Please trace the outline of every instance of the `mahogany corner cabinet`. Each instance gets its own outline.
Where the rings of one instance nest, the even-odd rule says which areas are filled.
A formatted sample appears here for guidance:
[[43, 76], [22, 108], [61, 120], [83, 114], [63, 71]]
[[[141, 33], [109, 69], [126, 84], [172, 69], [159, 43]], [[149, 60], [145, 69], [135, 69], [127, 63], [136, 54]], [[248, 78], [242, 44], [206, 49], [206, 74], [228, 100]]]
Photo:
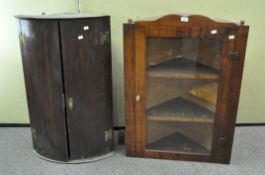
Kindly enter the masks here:
[[168, 15], [160, 18], [136, 21], [129, 20], [124, 26], [125, 95], [126, 121], [126, 154], [129, 156], [181, 160], [202, 161], [206, 162], [229, 163], [230, 159], [240, 90], [243, 67], [249, 27], [242, 21], [238, 24], [234, 23], [214, 20], [204, 16], [196, 15]]
[[49, 160], [68, 163], [77, 163], [93, 161], [110, 156], [113, 152], [112, 125], [112, 92], [111, 59], [110, 34], [110, 16], [89, 16], [85, 14], [58, 14], [56, 15], [26, 16], [16, 16], [18, 22], [21, 50], [28, 104], [34, 151], [38, 156]]

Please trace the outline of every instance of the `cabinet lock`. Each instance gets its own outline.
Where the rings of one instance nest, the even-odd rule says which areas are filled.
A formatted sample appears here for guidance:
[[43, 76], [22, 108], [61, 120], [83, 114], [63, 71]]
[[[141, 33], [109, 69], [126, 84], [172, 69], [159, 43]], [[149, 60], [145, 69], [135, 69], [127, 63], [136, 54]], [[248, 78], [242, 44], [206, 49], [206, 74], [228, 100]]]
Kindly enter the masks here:
[[74, 106], [73, 102], [73, 98], [71, 96], [68, 100], [68, 106], [69, 110], [72, 110], [73, 108], [73, 104]]

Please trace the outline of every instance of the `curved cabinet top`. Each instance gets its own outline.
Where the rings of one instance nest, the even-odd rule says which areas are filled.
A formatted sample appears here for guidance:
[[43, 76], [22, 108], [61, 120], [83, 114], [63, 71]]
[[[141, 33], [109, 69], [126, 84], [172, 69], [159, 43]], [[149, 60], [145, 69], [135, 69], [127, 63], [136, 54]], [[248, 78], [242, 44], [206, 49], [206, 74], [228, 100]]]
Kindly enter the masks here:
[[180, 37], [203, 38], [212, 38], [224, 40], [231, 38], [234, 39], [237, 34], [238, 28], [248, 28], [248, 26], [244, 24], [244, 20], [239, 23], [230, 22], [219, 20], [215, 20], [205, 16], [200, 15], [178, 14], [170, 14], [160, 17], [134, 21], [130, 20], [124, 25], [134, 25], [137, 31], [147, 36], [152, 37]]
[[82, 19], [88, 19], [95, 18], [110, 17], [107, 15], [92, 15], [84, 13], [59, 13], [59, 14], [41, 15], [17, 15], [14, 17], [18, 19], [35, 20], [65, 20]]
[[237, 23], [223, 20], [219, 19], [214, 19], [204, 16], [200, 15], [188, 14], [170, 14], [168, 15], [162, 16], [143, 19], [142, 19], [135, 21], [129, 20], [128, 23], [145, 26], [146, 25], [150, 25], [157, 24], [161, 25], [162, 24], [168, 24], [177, 25], [181, 24], [198, 25], [209, 25], [228, 26], [232, 27], [233, 26], [235, 27], [239, 25], [244, 25], [244, 21], [240, 21], [240, 23]]

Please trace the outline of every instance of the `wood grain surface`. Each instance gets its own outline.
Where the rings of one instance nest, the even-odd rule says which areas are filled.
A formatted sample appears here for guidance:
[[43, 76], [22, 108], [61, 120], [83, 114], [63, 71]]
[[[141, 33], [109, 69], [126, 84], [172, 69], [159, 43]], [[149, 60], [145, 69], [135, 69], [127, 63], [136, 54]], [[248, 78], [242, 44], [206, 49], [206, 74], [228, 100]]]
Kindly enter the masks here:
[[[141, 157], [202, 161], [224, 163], [229, 163], [231, 154], [235, 122], [246, 46], [248, 31], [248, 26], [241, 25], [234, 23], [216, 21], [204, 16], [196, 15], [185, 16], [186, 21], [182, 20], [183, 16], [179, 15], [168, 15], [152, 20], [143, 20], [129, 23], [124, 25], [124, 46], [125, 78], [126, 128], [129, 128], [126, 134], [130, 138], [126, 140], [127, 148], [127, 155]], [[155, 115], [155, 120], [148, 120], [148, 111], [146, 114], [146, 108], [157, 107], [168, 100], [179, 97], [188, 100], [197, 106], [198, 105], [209, 113], [213, 114], [215, 120], [208, 123], [207, 134], [203, 135], [203, 126], [199, 127], [193, 126], [189, 129], [184, 129], [185, 122], [178, 122], [173, 120], [170, 122], [164, 122], [165, 118], [169, 120], [168, 115]], [[156, 138], [148, 139], [147, 134], [152, 133], [148, 127], [155, 129], [158, 125], [163, 128], [166, 134], [159, 134], [159, 130], [155, 131], [159, 139], [177, 132], [194, 141], [208, 150], [211, 150], [209, 155], [197, 154], [188, 154], [159, 150], [147, 150], [145, 146], [156, 140]], [[209, 98], [204, 95], [198, 98], [198, 88], [204, 84], [216, 83], [217, 88], [210, 88], [208, 96]], [[180, 85], [176, 85], [176, 91], [171, 87], [175, 78], [175, 82], [180, 79], [193, 81], [201, 81], [201, 83], [186, 83], [181, 86], [185, 89], [181, 90]], [[195, 62], [194, 67], [190, 68], [184, 64], [180, 66], [173, 62], [181, 58], [185, 58], [190, 62]], [[168, 114], [170, 113], [171, 109], [178, 109], [178, 107], [169, 107], [161, 113], [161, 110], [154, 110], [156, 114]], [[234, 60], [229, 59], [229, 53], [239, 51], [239, 58]], [[197, 91], [196, 97], [187, 93], [193, 89]], [[167, 79], [167, 85], [160, 85], [161, 79]], [[214, 98], [217, 98], [216, 108], [213, 102]], [[198, 119], [202, 115], [193, 115]], [[175, 123], [175, 129], [169, 125]], [[210, 90], [217, 91], [216, 95]], [[170, 92], [172, 92], [172, 98], [170, 98]], [[190, 105], [184, 105], [182, 109], [188, 106]], [[150, 81], [155, 81], [155, 83], [150, 83]], [[158, 120], [164, 120], [159, 123]], [[156, 86], [151, 87], [151, 84]], [[168, 86], [168, 92], [166, 86]]]

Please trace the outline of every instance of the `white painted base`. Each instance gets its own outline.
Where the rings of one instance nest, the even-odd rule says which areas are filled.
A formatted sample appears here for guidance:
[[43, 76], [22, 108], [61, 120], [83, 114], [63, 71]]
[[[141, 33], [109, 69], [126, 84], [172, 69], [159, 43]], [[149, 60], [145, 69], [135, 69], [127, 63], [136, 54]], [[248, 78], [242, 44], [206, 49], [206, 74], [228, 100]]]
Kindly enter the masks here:
[[114, 151], [108, 153], [103, 155], [90, 158], [78, 160], [61, 161], [50, 159], [41, 155], [34, 150], [33, 149], [33, 153], [38, 157], [45, 160], [57, 163], [68, 164], [76, 164], [87, 163], [96, 161], [107, 158], [113, 155], [114, 155]]

